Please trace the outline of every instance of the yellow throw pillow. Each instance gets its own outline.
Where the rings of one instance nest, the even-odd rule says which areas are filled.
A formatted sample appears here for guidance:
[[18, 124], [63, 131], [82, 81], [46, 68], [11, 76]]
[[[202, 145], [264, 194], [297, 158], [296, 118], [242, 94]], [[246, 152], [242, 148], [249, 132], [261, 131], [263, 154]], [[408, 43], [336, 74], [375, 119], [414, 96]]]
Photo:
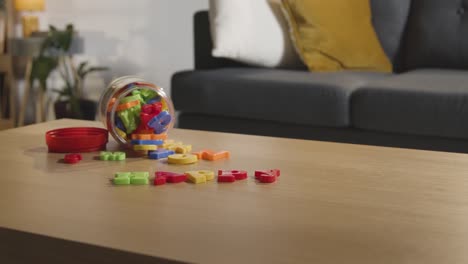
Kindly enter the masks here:
[[310, 71], [323, 71], [354, 70], [373, 71], [392, 72], [392, 66], [381, 46], [371, 22], [370, 0], [282, 0], [282, 7], [290, 27], [291, 36], [298, 52], [304, 62], [308, 67]]

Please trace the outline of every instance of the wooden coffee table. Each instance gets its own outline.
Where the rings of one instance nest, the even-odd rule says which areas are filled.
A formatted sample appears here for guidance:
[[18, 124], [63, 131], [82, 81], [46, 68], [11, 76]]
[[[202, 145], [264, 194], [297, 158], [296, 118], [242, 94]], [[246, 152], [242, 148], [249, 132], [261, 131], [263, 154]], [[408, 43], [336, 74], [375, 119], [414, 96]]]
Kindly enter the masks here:
[[[193, 144], [194, 148], [227, 149], [233, 154], [230, 160], [212, 162], [202, 161], [195, 165], [176, 166], [142, 158], [129, 158], [123, 162], [105, 162], [93, 159], [98, 153], [84, 154], [84, 159], [80, 164], [70, 165], [57, 162], [64, 154], [47, 153], [44, 136], [46, 130], [72, 126], [102, 126], [96, 122], [61, 120], [0, 132], [1, 147], [0, 160], [0, 263], [24, 262], [93, 263], [149, 263], [172, 262], [227, 263], [468, 263], [468, 155], [321, 142], [173, 129], [171, 138]], [[159, 186], [112, 186], [109, 181], [114, 172], [168, 170], [178, 172], [197, 169], [242, 169], [250, 171], [278, 167], [283, 173], [275, 184], [259, 184], [252, 178], [231, 184], [208, 183], [196, 185], [187, 183]], [[118, 146], [112, 140], [108, 147], [115, 150]]]

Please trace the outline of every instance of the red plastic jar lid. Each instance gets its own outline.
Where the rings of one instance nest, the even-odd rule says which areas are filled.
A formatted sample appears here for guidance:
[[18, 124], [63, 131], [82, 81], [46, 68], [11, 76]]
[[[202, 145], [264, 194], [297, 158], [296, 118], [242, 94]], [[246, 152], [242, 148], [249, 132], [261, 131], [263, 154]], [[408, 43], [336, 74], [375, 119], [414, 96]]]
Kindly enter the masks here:
[[71, 128], [56, 129], [46, 132], [46, 143], [48, 147], [49, 152], [63, 153], [72, 152], [88, 152], [97, 151], [105, 149], [106, 145], [108, 141], [108, 131], [104, 129], [100, 128], [88, 127], [75, 127]]

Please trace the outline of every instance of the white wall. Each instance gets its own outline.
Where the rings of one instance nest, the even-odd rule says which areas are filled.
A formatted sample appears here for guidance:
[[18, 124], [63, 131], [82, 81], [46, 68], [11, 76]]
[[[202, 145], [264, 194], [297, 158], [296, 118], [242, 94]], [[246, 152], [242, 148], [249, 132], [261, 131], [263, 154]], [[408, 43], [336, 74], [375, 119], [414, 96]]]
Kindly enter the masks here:
[[73, 23], [79, 33], [85, 40], [85, 47], [84, 54], [76, 59], [90, 59], [94, 64], [111, 67], [111, 71], [107, 73], [90, 77], [87, 83], [89, 97], [97, 100], [104, 86], [113, 78], [124, 75], [136, 74], [163, 87], [167, 90], [170, 88], [170, 78], [173, 73], [180, 70], [193, 68], [193, 15], [196, 11], [208, 8], [208, 0], [46, 0], [46, 10], [40, 15], [41, 29], [46, 30], [49, 24], [62, 28], [68, 23]]

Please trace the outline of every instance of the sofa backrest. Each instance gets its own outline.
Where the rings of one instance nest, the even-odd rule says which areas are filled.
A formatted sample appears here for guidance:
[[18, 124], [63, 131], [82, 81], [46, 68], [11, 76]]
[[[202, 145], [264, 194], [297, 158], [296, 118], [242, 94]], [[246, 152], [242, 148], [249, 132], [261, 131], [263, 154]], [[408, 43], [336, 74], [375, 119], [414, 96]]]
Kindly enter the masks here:
[[[394, 65], [398, 64], [401, 56], [401, 41], [403, 37], [406, 23], [408, 18], [411, 0], [370, 0], [372, 12], [372, 21], [378, 37], [385, 52]], [[227, 59], [216, 58], [211, 55], [212, 45], [208, 11], [198, 11], [194, 17], [194, 42], [195, 64], [195, 69], [208, 69], [224, 67], [249, 67], [246, 65]]]
[[228, 59], [212, 57], [212, 53], [213, 46], [210, 28], [209, 16], [208, 11], [197, 11], [194, 16], [194, 62], [196, 70], [207, 69], [211, 69], [227, 67], [248, 67], [247, 65], [233, 61]]
[[468, 69], [468, 0], [412, 0], [410, 14], [407, 25], [405, 36], [403, 41], [404, 53], [403, 65], [405, 70], [409, 70], [417, 68], [437, 68]]
[[400, 63], [401, 55], [401, 45], [410, 9], [410, 0], [371, 0], [372, 22], [377, 35], [385, 52], [394, 65], [394, 69]]

